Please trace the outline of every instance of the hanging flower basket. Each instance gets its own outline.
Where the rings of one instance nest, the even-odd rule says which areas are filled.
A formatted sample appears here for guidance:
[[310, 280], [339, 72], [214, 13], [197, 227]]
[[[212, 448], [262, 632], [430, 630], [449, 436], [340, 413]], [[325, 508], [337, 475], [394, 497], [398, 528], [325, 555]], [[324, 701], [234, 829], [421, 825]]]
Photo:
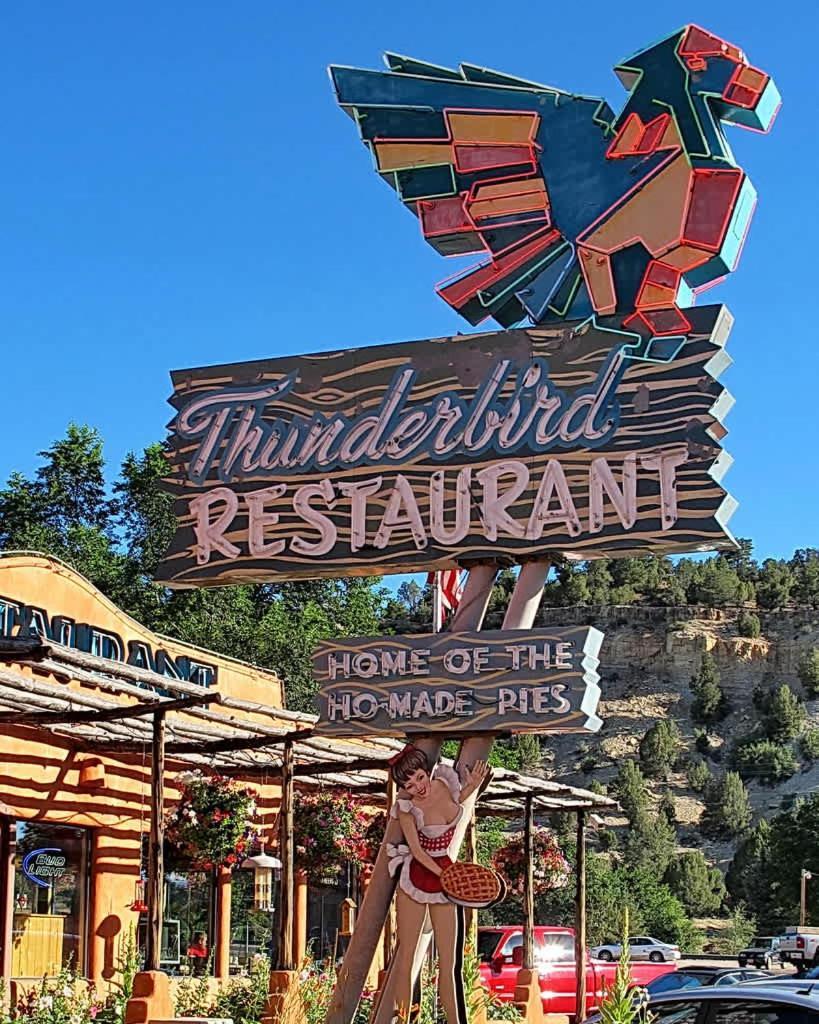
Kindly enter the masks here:
[[362, 860], [366, 863], [374, 863], [382, 843], [387, 823], [387, 816], [383, 811], [368, 815], [368, 822], [364, 831], [362, 849]]
[[307, 793], [296, 793], [294, 805], [294, 833], [296, 865], [313, 881], [336, 877], [347, 863], [359, 867], [375, 857], [385, 825], [384, 814], [374, 814], [363, 807], [361, 801], [348, 792], [342, 793], [326, 790]]
[[[554, 833], [545, 828], [533, 830], [533, 878], [535, 895], [566, 886], [570, 873], [570, 866], [563, 854]], [[493, 857], [493, 867], [506, 881], [510, 891], [518, 896], [523, 896], [526, 867], [526, 860], [523, 835], [519, 834], [508, 843], [496, 851]]]
[[254, 821], [258, 797], [254, 790], [237, 784], [229, 778], [192, 771], [177, 777], [180, 794], [177, 806], [166, 818], [166, 842], [176, 862], [195, 870], [208, 870], [218, 866], [233, 867], [251, 853], [258, 844], [260, 830]]

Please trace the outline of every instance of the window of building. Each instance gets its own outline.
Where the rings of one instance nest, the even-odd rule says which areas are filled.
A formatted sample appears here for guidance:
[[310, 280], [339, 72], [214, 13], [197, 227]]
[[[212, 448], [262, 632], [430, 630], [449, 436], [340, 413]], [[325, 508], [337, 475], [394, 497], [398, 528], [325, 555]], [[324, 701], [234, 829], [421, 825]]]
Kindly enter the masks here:
[[179, 951], [174, 958], [169, 948], [167, 961], [162, 963], [162, 968], [173, 973], [179, 972], [199, 975], [212, 973], [215, 911], [215, 886], [212, 872], [170, 872], [165, 875], [165, 905], [164, 910], [165, 924], [169, 934], [175, 933], [179, 936], [176, 943], [168, 942], [169, 947], [174, 946]]
[[61, 968], [69, 966], [83, 974], [86, 969], [88, 867], [88, 830], [39, 822], [17, 821], [16, 826], [16, 847], [14, 859], [13, 919], [12, 930], [12, 976], [21, 979], [33, 979], [56, 975]]
[[272, 957], [278, 936], [278, 914], [268, 910], [257, 909], [254, 900], [254, 874], [252, 870], [235, 870], [232, 875], [231, 896], [231, 925], [230, 962], [231, 970], [243, 968], [249, 965], [256, 954]]
[[341, 920], [341, 906], [344, 900], [355, 892], [355, 880], [353, 868], [348, 862], [338, 877], [330, 877], [309, 885], [308, 892], [308, 941], [317, 959], [343, 955], [348, 939], [340, 934]]

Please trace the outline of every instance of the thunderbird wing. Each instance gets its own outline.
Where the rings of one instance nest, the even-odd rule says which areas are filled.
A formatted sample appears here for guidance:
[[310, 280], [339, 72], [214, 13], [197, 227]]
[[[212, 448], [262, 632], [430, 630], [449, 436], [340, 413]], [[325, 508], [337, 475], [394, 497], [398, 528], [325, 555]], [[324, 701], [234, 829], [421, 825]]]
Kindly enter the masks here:
[[543, 149], [544, 121], [570, 96], [555, 89], [466, 64], [454, 71], [388, 53], [386, 72], [332, 66], [330, 71], [339, 104], [353, 118], [382, 178], [393, 188], [406, 207], [418, 217], [424, 239], [445, 257], [482, 252], [488, 259], [438, 288], [441, 296], [473, 325], [491, 316], [507, 327], [528, 315], [538, 319], [526, 299], [536, 291], [543, 298], [538, 281], [557, 279], [573, 256], [573, 248], [556, 227], [540, 157]]

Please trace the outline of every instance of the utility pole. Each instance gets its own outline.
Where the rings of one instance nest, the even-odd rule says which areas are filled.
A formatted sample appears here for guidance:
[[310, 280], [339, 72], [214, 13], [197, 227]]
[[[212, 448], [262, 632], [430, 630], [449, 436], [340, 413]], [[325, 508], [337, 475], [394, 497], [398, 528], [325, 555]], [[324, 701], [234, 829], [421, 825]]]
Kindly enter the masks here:
[[812, 879], [812, 873], [802, 867], [801, 874], [800, 912], [800, 919], [799, 923], [801, 928], [806, 925], [807, 910], [806, 906], [807, 888], [807, 881]]

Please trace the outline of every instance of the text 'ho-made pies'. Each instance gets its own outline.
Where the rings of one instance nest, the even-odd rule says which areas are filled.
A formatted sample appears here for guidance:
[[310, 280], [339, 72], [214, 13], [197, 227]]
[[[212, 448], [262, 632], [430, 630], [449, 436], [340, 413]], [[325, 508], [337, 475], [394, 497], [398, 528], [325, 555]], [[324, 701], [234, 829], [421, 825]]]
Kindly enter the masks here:
[[506, 886], [502, 878], [493, 870], [474, 863], [463, 863], [457, 862], [445, 868], [440, 877], [443, 892], [451, 902], [461, 906], [478, 909], [487, 907], [501, 901], [506, 896]]

